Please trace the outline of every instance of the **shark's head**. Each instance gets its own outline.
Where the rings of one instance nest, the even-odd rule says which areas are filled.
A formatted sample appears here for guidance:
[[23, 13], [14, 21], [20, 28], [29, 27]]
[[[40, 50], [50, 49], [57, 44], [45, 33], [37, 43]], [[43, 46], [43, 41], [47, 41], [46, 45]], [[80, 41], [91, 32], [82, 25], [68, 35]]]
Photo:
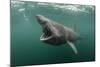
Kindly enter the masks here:
[[61, 36], [61, 31], [60, 33], [59, 29], [57, 29], [56, 25], [54, 25], [53, 21], [41, 15], [36, 15], [36, 18], [38, 22], [41, 26], [43, 30], [43, 32], [40, 38], [40, 40], [46, 43], [54, 45], [59, 45], [65, 43], [64, 37], [63, 39]]

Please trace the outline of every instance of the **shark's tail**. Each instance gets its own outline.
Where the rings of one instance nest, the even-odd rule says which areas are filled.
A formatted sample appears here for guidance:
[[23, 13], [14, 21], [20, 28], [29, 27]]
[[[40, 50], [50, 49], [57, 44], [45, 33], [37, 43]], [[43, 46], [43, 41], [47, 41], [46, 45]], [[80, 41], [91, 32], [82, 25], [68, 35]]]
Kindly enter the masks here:
[[69, 41], [67, 41], [67, 42], [73, 50], [75, 54], [78, 54], [77, 48], [75, 47], [74, 43], [73, 43]]

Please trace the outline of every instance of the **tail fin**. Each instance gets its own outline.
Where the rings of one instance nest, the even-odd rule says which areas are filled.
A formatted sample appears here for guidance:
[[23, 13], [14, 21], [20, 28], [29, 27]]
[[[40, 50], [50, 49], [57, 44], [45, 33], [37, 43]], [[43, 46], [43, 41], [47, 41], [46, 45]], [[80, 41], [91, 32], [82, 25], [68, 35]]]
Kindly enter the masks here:
[[74, 44], [74, 43], [67, 41], [67, 42], [73, 50], [75, 54], [78, 54], [78, 52]]

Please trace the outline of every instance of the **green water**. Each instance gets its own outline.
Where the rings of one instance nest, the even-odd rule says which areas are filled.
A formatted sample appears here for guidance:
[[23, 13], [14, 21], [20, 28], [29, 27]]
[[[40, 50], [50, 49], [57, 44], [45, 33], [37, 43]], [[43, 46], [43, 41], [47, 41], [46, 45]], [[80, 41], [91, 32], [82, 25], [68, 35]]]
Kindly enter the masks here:
[[[90, 61], [94, 61], [95, 59], [95, 22], [95, 7], [91, 5], [76, 5], [66, 4], [44, 3], [32, 2], [28, 2], [12, 1], [11, 4], [11, 65], [17, 66], [26, 65], [50, 64], [59, 63], [64, 63], [79, 62]], [[47, 44], [44, 43], [39, 40], [41, 39], [39, 39], [42, 33], [42, 29], [40, 25], [38, 23], [35, 17], [38, 14], [40, 14], [49, 18], [53, 20], [58, 22], [59, 23], [69, 27], [73, 29], [76, 29], [76, 31], [82, 38], [82, 39], [76, 42], [75, 45], [78, 51], [78, 53], [76, 56], [75, 54], [68, 44], [64, 44], [59, 46], [55, 46]]]

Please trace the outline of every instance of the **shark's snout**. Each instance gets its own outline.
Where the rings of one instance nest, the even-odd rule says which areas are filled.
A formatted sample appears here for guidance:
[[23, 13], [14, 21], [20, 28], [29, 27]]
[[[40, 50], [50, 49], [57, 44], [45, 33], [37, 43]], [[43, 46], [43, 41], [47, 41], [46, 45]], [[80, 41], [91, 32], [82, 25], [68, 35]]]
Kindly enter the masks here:
[[48, 19], [45, 17], [41, 15], [36, 15], [36, 18], [40, 25], [41, 23], [42, 25], [47, 23]]
[[43, 23], [43, 19], [41, 18], [44, 18], [40, 15], [36, 15], [37, 22], [38, 21], [41, 25]]
[[45, 23], [46, 20], [44, 19], [46, 18], [41, 15], [36, 15], [36, 18], [40, 25], [41, 24], [45, 24], [46, 22]]
[[36, 15], [36, 18], [39, 19], [43, 17], [42, 15]]

